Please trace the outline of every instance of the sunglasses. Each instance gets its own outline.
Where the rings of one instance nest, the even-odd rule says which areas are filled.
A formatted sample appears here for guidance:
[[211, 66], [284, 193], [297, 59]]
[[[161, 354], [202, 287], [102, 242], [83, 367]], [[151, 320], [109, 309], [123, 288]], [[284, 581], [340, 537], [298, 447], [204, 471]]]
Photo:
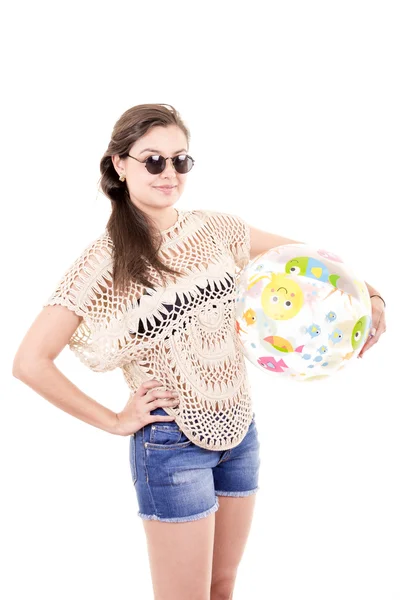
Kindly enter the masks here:
[[[159, 174], [165, 169], [168, 158], [164, 158], [163, 156], [159, 155], [154, 155], [147, 157], [143, 162], [134, 157], [129, 154], [127, 155], [132, 158], [145, 165], [148, 172], [152, 174]], [[173, 157], [169, 157], [172, 161], [174, 167], [177, 172], [181, 174], [185, 174], [191, 170], [193, 166], [195, 161], [191, 156], [184, 154]]]

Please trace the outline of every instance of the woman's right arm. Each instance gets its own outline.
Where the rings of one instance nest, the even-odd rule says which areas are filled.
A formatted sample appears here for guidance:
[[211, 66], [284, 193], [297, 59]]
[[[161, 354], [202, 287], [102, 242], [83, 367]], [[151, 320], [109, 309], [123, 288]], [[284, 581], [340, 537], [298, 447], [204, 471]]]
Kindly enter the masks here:
[[117, 414], [94, 400], [83, 392], [76, 386], [55, 366], [54, 361], [69, 341], [83, 318], [64, 306], [54, 305], [43, 308], [29, 329], [22, 341], [14, 358], [12, 374], [30, 387], [44, 398], [62, 410], [87, 423], [110, 433], [118, 435], [119, 422]]

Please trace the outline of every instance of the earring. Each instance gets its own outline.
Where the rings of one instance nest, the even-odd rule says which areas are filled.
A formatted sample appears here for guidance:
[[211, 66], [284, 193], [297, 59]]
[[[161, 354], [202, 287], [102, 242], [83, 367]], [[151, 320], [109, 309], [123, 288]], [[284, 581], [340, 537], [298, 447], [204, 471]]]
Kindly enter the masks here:
[[119, 180], [123, 182], [123, 180], [124, 182], [126, 178], [124, 173], [121, 173], [119, 177]]

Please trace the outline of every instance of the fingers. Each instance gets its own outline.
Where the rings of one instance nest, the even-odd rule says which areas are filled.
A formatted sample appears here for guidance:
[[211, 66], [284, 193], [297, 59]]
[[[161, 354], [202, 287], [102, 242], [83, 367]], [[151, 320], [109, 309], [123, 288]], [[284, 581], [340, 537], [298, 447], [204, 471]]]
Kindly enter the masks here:
[[362, 358], [364, 353], [369, 349], [370, 349], [375, 342], [375, 336], [370, 336], [367, 342], [365, 343], [358, 356], [358, 358]]
[[[142, 383], [137, 392], [139, 396], [143, 397], [147, 400], [149, 395], [156, 391], [155, 388], [159, 388], [163, 386], [163, 384], [157, 380], [151, 380]], [[160, 391], [162, 390], [157, 390]]]
[[361, 350], [359, 356], [357, 357], [362, 358], [364, 353], [373, 346], [376, 342], [376, 329], [372, 328], [369, 336], [368, 339]]
[[151, 403], [158, 399], [164, 400], [166, 404], [170, 404], [171, 405], [179, 403], [179, 399], [177, 396], [176, 392], [165, 391], [159, 390], [152, 390], [147, 394], [145, 399], [146, 403]]
[[159, 387], [163, 384], [162, 383], [158, 381], [153, 379], [153, 380], [146, 381], [141, 384], [137, 391], [138, 395], [145, 395], [150, 390], [154, 388]]
[[378, 327], [372, 327], [370, 333], [369, 337], [367, 341], [364, 345], [358, 357], [358, 358], [362, 358], [364, 353], [368, 350], [375, 344], [378, 342], [380, 337], [386, 330], [385, 318], [383, 316], [379, 322]]
[[161, 387], [162, 383], [156, 380], [153, 380], [142, 383], [138, 390], [138, 394], [144, 399], [146, 403], [152, 402], [157, 399], [165, 399], [168, 403], [168, 401], [172, 400], [171, 404], [176, 404], [178, 397], [178, 393], [174, 391], [155, 389]]

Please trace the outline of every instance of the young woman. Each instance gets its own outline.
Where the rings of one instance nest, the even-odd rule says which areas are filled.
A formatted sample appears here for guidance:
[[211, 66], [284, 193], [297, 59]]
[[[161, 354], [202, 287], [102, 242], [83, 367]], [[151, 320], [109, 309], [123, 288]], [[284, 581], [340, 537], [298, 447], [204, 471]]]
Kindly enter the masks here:
[[[259, 444], [244, 360], [235, 331], [234, 307], [236, 274], [252, 258], [272, 247], [294, 241], [256, 229], [235, 215], [206, 210], [176, 210], [175, 205], [182, 194], [194, 161], [189, 152], [190, 133], [175, 109], [169, 105], [145, 104], [128, 109], [115, 124], [110, 143], [100, 163], [102, 192], [111, 200], [112, 210], [105, 232], [90, 244], [67, 271], [24, 338], [14, 361], [14, 375], [61, 409], [86, 422], [111, 433], [130, 437], [131, 474], [148, 542], [148, 548], [155, 599], [214, 600], [232, 597], [236, 575], [251, 525], [259, 476]], [[131, 393], [125, 408], [117, 415], [82, 392], [56, 368], [53, 361], [67, 344], [94, 372], [121, 368]], [[377, 291], [368, 285], [372, 297], [374, 337], [364, 346], [363, 352], [376, 342], [385, 329], [384, 304]]]

